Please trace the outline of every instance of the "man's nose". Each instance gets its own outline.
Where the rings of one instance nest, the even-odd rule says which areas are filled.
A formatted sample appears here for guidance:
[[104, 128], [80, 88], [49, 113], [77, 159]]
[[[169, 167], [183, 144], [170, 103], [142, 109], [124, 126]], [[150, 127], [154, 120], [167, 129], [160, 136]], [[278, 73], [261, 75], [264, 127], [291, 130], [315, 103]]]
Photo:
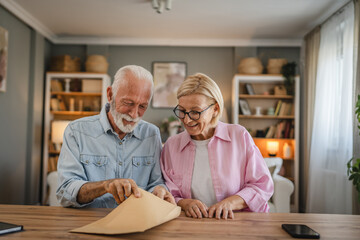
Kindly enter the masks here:
[[137, 106], [133, 106], [135, 107], [132, 107], [128, 113], [128, 115], [134, 119], [138, 117], [139, 116], [138, 111], [139, 107]]

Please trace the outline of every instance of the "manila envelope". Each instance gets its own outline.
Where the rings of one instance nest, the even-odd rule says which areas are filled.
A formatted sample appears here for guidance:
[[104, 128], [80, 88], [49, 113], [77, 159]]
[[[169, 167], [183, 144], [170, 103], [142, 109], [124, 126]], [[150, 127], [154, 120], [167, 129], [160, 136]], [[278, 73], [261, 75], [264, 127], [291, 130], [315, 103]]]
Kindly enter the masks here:
[[171, 220], [179, 216], [181, 211], [181, 208], [161, 199], [149, 192], [139, 189], [141, 193], [141, 197], [137, 198], [132, 195], [108, 214], [108, 215], [101, 219], [82, 227], [71, 230], [70, 232], [99, 234], [121, 234], [137, 232], [143, 232], [146, 230]]

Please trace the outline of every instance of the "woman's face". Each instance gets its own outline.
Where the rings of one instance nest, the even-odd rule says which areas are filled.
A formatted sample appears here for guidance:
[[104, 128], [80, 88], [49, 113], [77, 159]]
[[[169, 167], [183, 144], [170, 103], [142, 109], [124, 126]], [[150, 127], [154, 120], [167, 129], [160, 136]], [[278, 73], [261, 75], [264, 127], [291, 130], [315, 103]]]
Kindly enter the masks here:
[[[193, 111], [201, 112], [199, 120], [194, 120], [190, 118], [188, 114], [186, 114], [184, 119], [181, 119], [185, 128], [192, 138], [196, 140], [203, 140], [211, 138], [214, 134], [215, 126], [212, 126], [210, 122], [211, 122], [212, 118], [217, 114], [218, 108], [217, 104], [212, 105], [213, 103], [209, 98], [204, 95], [200, 94], [193, 94], [191, 95], [183, 96], [178, 99], [179, 103], [178, 105], [178, 109], [188, 112]], [[202, 111], [207, 108], [208, 110]]]

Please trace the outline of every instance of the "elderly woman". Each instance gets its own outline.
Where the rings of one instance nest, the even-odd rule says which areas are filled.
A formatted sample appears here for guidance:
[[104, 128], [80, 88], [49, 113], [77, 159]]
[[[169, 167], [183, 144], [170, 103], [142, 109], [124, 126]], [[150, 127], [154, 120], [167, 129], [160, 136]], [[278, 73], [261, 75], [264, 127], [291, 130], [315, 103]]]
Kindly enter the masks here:
[[178, 104], [173, 110], [175, 114], [182, 122], [186, 131], [169, 138], [165, 144], [161, 156], [161, 168], [167, 186], [178, 204], [188, 217], [198, 218], [207, 217], [221, 219], [234, 218], [233, 210], [260, 212], [268, 212], [269, 208], [267, 202], [273, 194], [273, 184], [272, 179], [263, 157], [245, 128], [239, 125], [228, 124], [218, 121], [224, 109], [223, 97], [220, 90], [216, 83], [206, 75], [199, 73], [187, 78], [179, 88], [177, 94]]

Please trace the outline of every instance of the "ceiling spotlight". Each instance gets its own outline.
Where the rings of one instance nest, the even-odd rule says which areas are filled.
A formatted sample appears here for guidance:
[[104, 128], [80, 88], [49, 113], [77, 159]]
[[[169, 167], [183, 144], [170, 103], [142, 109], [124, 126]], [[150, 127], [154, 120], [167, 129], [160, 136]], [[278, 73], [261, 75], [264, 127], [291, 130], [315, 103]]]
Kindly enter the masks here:
[[152, 7], [160, 14], [165, 10], [163, 9], [170, 10], [172, 7], [172, 0], [152, 0]]

